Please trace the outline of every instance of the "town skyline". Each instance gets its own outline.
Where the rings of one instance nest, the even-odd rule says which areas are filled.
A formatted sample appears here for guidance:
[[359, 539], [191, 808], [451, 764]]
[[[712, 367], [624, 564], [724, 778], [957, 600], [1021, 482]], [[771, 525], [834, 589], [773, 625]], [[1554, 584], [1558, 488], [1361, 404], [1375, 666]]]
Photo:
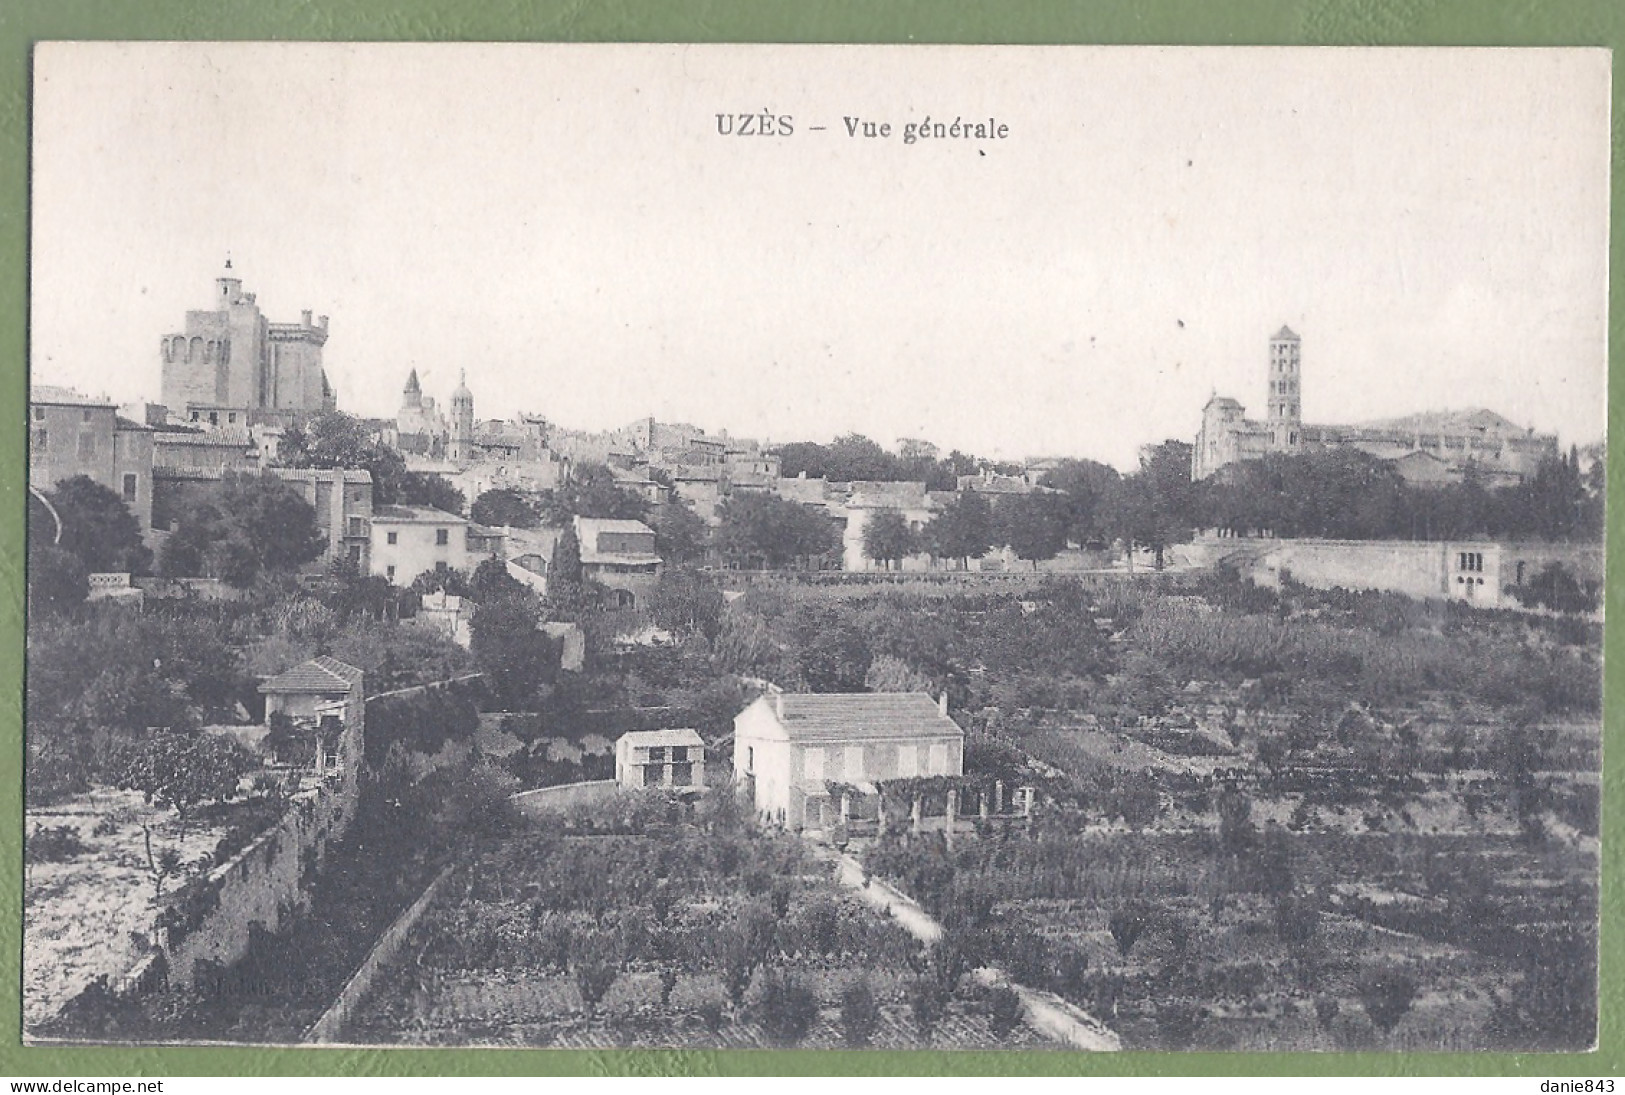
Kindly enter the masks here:
[[[1015, 121], [1014, 137], [990, 148], [731, 145], [715, 135], [710, 106], [747, 95], [797, 103], [806, 124], [851, 96], [903, 116], [967, 92], [921, 52], [904, 55], [909, 94], [888, 93], [873, 62], [841, 57], [816, 81], [797, 82], [711, 50], [647, 49], [618, 81], [611, 49], [557, 60], [545, 50], [503, 49], [475, 76], [443, 54], [406, 66], [351, 47], [105, 45], [96, 64], [57, 73], [41, 53], [31, 356], [35, 378], [127, 400], [158, 398], [158, 339], [202, 306], [226, 253], [274, 321], [308, 309], [333, 317], [326, 362], [343, 411], [389, 418], [410, 369], [442, 400], [466, 369], [483, 419], [529, 411], [571, 429], [606, 430], [647, 415], [779, 442], [861, 433], [888, 445], [909, 436], [999, 460], [1061, 454], [1132, 466], [1140, 445], [1194, 436], [1211, 393], [1262, 410], [1268, 334], [1285, 323], [1304, 335], [1304, 420], [1348, 422], [1482, 406], [1571, 445], [1604, 435], [1606, 277], [1599, 232], [1606, 233], [1606, 109], [1585, 54], [1368, 56], [1352, 78], [1352, 58], [1214, 50], [1196, 59], [1140, 50], [1087, 51], [1090, 64], [991, 63], [972, 94]], [[1323, 95], [1328, 65], [1371, 95]], [[1444, 71], [1479, 76], [1471, 102], [1451, 92]], [[398, 95], [404, 70], [445, 95]], [[255, 75], [252, 50], [270, 49], [277, 76]], [[1090, 94], [1051, 100], [1065, 73]], [[195, 173], [210, 182], [176, 201], [182, 179]], [[464, 133], [454, 123], [471, 113], [490, 122]], [[533, 111], [502, 110], [518, 88]]]

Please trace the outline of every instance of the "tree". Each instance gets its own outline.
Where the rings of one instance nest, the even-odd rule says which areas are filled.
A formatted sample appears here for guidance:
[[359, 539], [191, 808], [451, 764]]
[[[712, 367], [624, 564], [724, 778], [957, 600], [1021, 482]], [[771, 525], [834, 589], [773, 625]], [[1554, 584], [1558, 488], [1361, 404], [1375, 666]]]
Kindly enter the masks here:
[[1162, 569], [1166, 548], [1171, 544], [1188, 539], [1198, 521], [1195, 490], [1191, 482], [1191, 446], [1185, 442], [1169, 440], [1142, 450], [1139, 469], [1133, 474], [1123, 478], [1109, 497], [1103, 527], [1125, 540], [1131, 551], [1136, 543], [1150, 547], [1155, 551], [1157, 569]]
[[1023, 495], [1009, 495], [1002, 498], [995, 512], [999, 536], [1019, 558], [1032, 562], [1035, 572], [1039, 561], [1052, 559], [1067, 545], [1068, 515], [1064, 499], [1055, 495], [1034, 493]]
[[421, 596], [442, 591], [452, 596], [461, 597], [470, 595], [472, 588], [469, 575], [460, 570], [447, 566], [443, 563], [416, 575], [408, 587], [411, 592]]
[[494, 488], [482, 492], [475, 500], [470, 512], [471, 519], [479, 524], [497, 527], [536, 528], [539, 522], [539, 515], [535, 504], [521, 491], [511, 488]]
[[974, 491], [959, 492], [952, 501], [927, 524], [922, 533], [925, 546], [938, 558], [959, 560], [967, 568], [969, 559], [980, 557], [992, 548], [996, 534], [993, 511], [984, 495]]
[[484, 671], [495, 698], [507, 708], [521, 707], [534, 696], [537, 686], [550, 681], [557, 675], [558, 653], [549, 637], [537, 629], [541, 614], [539, 602], [527, 590], [523, 596], [501, 597], [478, 604], [471, 622], [470, 652]]
[[60, 481], [50, 494], [51, 501], [61, 521], [61, 537], [56, 546], [78, 558], [87, 572], [124, 572], [140, 574], [150, 570], [152, 555], [143, 543], [141, 524], [118, 494], [84, 475], [78, 475]]
[[725, 559], [737, 565], [785, 568], [800, 560], [822, 556], [839, 549], [839, 540], [832, 523], [820, 511], [793, 501], [768, 494], [737, 494], [725, 501], [719, 512], [720, 522], [715, 535], [716, 546]]
[[319, 557], [327, 543], [317, 526], [314, 508], [292, 487], [268, 471], [260, 474], [228, 472], [207, 493], [181, 506], [172, 533], [165, 543], [159, 563], [166, 576], [214, 576], [240, 588], [248, 587], [265, 571], [290, 571]]
[[1115, 468], [1090, 460], [1063, 459], [1040, 479], [1039, 485], [1061, 491], [1065, 494], [1069, 537], [1081, 545], [1107, 535], [1103, 525], [1109, 498], [1122, 478]]
[[896, 510], [882, 509], [871, 514], [865, 525], [863, 533], [863, 545], [866, 556], [891, 568], [893, 561], [900, 567], [903, 559], [919, 550], [919, 539], [902, 514]]
[[657, 553], [668, 563], [689, 563], [703, 558], [710, 535], [710, 531], [704, 520], [675, 495], [659, 507], [655, 523]]
[[86, 569], [79, 557], [69, 552], [50, 546], [30, 548], [28, 559], [28, 610], [31, 615], [50, 616], [59, 615], [84, 602], [88, 595], [88, 577]]
[[401, 500], [401, 491], [406, 472], [404, 457], [395, 450], [378, 442], [362, 420], [337, 410], [316, 415], [303, 427], [295, 425], [288, 428], [279, 447], [278, 460], [284, 466], [302, 468], [364, 469], [370, 472], [373, 480], [373, 500], [375, 505], [395, 504]]
[[1398, 969], [1383, 969], [1370, 972], [1359, 982], [1358, 993], [1362, 1005], [1373, 1025], [1385, 1034], [1390, 1033], [1410, 1010], [1418, 992], [1417, 984], [1410, 975]]
[[576, 516], [604, 518], [642, 520], [648, 516], [649, 504], [636, 493], [619, 486], [609, 468], [604, 465], [586, 463], [573, 466], [566, 481], [556, 488], [539, 492], [536, 498], [536, 509], [545, 525], [567, 525]]
[[882, 1014], [867, 975], [861, 975], [843, 991], [840, 1000], [840, 1018], [843, 1040], [848, 1047], [856, 1049], [868, 1047], [880, 1024]]
[[242, 746], [231, 739], [212, 735], [159, 732], [131, 748], [126, 754], [116, 781], [119, 789], [140, 791], [147, 802], [174, 809], [184, 821], [196, 806], [206, 801], [222, 801], [235, 793], [241, 778], [252, 766], [252, 760]]
[[809, 689], [815, 692], [862, 692], [872, 656], [862, 633], [850, 625], [836, 625], [818, 628], [799, 645], [798, 667]]
[[447, 479], [437, 474], [407, 471], [401, 476], [398, 492], [398, 501], [403, 504], [425, 506], [454, 514], [462, 514], [466, 501], [462, 492]]
[[485, 602], [506, 597], [521, 597], [528, 588], [510, 574], [504, 561], [492, 556], [484, 559], [477, 565], [468, 582], [468, 594], [477, 602]]
[[701, 635], [713, 640], [719, 632], [724, 604], [721, 592], [695, 572], [683, 569], [667, 569], [661, 576], [649, 600], [650, 616], [658, 627], [678, 635]]

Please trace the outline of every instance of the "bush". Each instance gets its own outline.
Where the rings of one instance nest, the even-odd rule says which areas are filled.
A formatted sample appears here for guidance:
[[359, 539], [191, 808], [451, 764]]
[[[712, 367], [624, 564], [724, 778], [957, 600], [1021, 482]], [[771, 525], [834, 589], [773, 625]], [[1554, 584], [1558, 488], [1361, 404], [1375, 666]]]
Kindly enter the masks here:
[[937, 1026], [946, 1015], [951, 992], [946, 991], [938, 978], [926, 976], [915, 980], [909, 985], [909, 1002], [912, 1016], [922, 1038], [929, 1038]]
[[1002, 1040], [1008, 1038], [1023, 1021], [1024, 1015], [1024, 1008], [1019, 994], [1007, 985], [1001, 985], [992, 990], [988, 998], [988, 1011], [990, 1028], [995, 1036]]
[[43, 863], [62, 862], [89, 851], [89, 847], [82, 840], [76, 827], [68, 825], [37, 827], [30, 832], [25, 843], [25, 858], [28, 863]]
[[819, 1003], [813, 992], [795, 976], [775, 970], [767, 970], [760, 981], [760, 996], [757, 1008], [759, 1022], [770, 1041], [779, 1046], [793, 1046], [801, 1041], [818, 1017]]
[[1392, 1031], [1410, 1009], [1418, 993], [1418, 988], [1413, 978], [1400, 970], [1378, 970], [1367, 974], [1359, 984], [1359, 997], [1363, 1007], [1374, 1026], [1386, 1034]]
[[1126, 957], [1132, 948], [1151, 922], [1150, 910], [1141, 902], [1132, 902], [1113, 911], [1109, 920], [1109, 929], [1121, 955]]
[[866, 976], [861, 976], [843, 991], [840, 1000], [840, 1018], [843, 1040], [849, 1048], [863, 1048], [869, 1045], [879, 1026], [881, 1015], [878, 1002]]

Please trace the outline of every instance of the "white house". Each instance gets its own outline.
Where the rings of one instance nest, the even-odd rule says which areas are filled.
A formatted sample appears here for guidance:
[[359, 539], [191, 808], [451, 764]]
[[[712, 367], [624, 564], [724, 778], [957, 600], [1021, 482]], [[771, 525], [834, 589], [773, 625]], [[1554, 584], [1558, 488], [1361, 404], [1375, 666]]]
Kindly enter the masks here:
[[472, 570], [485, 557], [503, 558], [504, 552], [504, 532], [475, 524], [461, 516], [425, 506], [387, 505], [375, 507], [370, 520], [369, 573], [380, 576], [397, 585], [408, 585], [423, 572], [438, 569]]
[[945, 694], [938, 701], [923, 693], [789, 694], [777, 691], [756, 700], [735, 718], [734, 779], [751, 787], [758, 816], [794, 829], [822, 829], [833, 822], [838, 804], [830, 795], [831, 782], [865, 793], [873, 793], [877, 781], [932, 776], [962, 775], [964, 733], [948, 714]]

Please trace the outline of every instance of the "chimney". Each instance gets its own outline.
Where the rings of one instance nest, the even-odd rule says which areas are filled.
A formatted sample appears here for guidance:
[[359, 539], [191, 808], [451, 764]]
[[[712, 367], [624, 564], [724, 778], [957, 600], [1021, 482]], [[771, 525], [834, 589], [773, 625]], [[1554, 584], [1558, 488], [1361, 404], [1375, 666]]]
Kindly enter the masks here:
[[941, 715], [947, 716], [948, 712], [948, 696], [945, 689], [938, 698], [938, 710]]
[[774, 707], [777, 717], [782, 721], [784, 716], [783, 703], [783, 693], [782, 689], [775, 689], [773, 696]]

